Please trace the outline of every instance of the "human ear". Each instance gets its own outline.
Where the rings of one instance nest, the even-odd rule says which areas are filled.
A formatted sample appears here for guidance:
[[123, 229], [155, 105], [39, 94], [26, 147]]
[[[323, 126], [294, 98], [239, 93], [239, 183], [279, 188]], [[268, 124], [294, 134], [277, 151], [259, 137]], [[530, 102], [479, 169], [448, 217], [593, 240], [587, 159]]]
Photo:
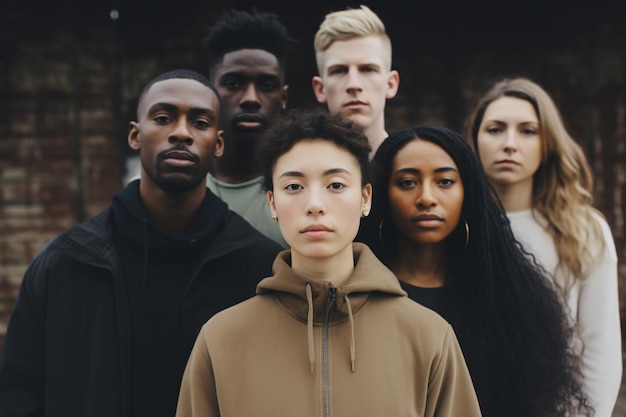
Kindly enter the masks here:
[[135, 122], [129, 122], [129, 128], [128, 139], [127, 137], [129, 147], [137, 152], [140, 148], [140, 142], [139, 123]]
[[313, 91], [318, 102], [323, 104], [327, 102], [327, 100], [324, 91], [324, 84], [322, 78], [319, 76], [314, 76], [312, 79], [312, 85]]
[[218, 158], [222, 156], [223, 155], [224, 147], [223, 130], [220, 130], [217, 132], [216, 145], [214, 153], [214, 157]]
[[371, 210], [371, 207], [373, 190], [372, 185], [369, 183], [363, 187], [362, 192], [362, 212], [367, 212], [368, 214]]
[[399, 75], [398, 71], [394, 70], [393, 70], [389, 72], [387, 82], [387, 88], [386, 99], [390, 99], [396, 96], [399, 86]]
[[270, 207], [271, 216], [275, 218], [277, 215], [275, 207], [273, 192], [271, 191], [267, 191], [267, 200]]

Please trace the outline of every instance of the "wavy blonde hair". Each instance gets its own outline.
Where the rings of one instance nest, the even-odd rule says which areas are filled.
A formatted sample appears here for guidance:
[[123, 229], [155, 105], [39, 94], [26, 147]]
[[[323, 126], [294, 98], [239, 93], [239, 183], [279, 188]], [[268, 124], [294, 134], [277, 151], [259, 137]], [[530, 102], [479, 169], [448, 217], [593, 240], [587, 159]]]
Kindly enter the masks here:
[[604, 242], [600, 226], [594, 218], [594, 214], [603, 217], [601, 213], [593, 207], [593, 175], [589, 164], [582, 148], [567, 131], [559, 111], [553, 100], [543, 88], [536, 83], [524, 77], [518, 77], [497, 82], [480, 100], [468, 120], [465, 135], [473, 149], [478, 152], [477, 140], [479, 128], [487, 108], [492, 102], [504, 96], [518, 98], [529, 102], [535, 110], [539, 121], [539, 131], [541, 139], [541, 163], [533, 178], [533, 207], [548, 220], [548, 232], [553, 237], [559, 259], [556, 269], [553, 273], [562, 281], [556, 283], [561, 286], [565, 297], [576, 280], [583, 280], [585, 266], [596, 262], [596, 256], [603, 247], [597, 248], [590, 247], [589, 242]]

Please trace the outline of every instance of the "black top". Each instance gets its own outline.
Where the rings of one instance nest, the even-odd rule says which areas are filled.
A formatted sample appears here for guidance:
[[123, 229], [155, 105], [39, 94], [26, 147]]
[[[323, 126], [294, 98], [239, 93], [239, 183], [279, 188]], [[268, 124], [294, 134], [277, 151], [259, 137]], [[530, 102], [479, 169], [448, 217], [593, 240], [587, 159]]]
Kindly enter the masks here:
[[420, 287], [412, 285], [401, 280], [399, 280], [402, 287], [407, 293], [409, 298], [430, 309], [436, 312], [449, 322], [450, 322], [452, 312], [450, 299], [451, 293], [448, 287]]

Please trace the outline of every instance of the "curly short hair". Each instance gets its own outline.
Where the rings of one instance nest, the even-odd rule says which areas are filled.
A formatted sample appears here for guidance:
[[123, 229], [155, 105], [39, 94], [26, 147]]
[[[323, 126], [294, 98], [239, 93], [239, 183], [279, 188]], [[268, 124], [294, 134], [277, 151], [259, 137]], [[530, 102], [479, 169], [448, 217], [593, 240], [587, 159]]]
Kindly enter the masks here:
[[226, 53], [242, 49], [260, 49], [268, 52], [275, 56], [283, 72], [286, 70], [286, 58], [289, 47], [297, 42], [289, 34], [286, 26], [279, 21], [277, 15], [273, 13], [260, 12], [254, 9], [250, 12], [236, 10], [232, 9], [226, 12], [216, 24], [210, 28], [209, 33], [202, 41], [203, 45], [208, 53], [209, 69], [212, 74], [217, 64], [222, 62], [223, 58]]
[[259, 142], [258, 156], [264, 175], [264, 186], [266, 190], [273, 190], [272, 174], [278, 158], [289, 151], [293, 146], [302, 141], [313, 140], [326, 140], [346, 150], [354, 156], [359, 164], [362, 176], [362, 186], [370, 181], [370, 170], [369, 155], [371, 147], [366, 136], [350, 121], [338, 115], [331, 115], [326, 109], [318, 108], [313, 110], [292, 109], [280, 116], [264, 134]]

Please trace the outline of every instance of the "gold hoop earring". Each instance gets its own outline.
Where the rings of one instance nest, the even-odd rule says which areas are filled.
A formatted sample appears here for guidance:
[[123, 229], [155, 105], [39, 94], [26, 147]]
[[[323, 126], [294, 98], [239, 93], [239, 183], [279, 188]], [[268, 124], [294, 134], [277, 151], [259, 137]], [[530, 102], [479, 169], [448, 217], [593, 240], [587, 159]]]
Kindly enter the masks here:
[[379, 241], [381, 245], [381, 247], [385, 247], [385, 243], [384, 243], [382, 235], [383, 227], [386, 217], [383, 217], [380, 222], [379, 224], [378, 233]]
[[463, 222], [464, 222], [465, 238], [464, 245], [460, 250], [460, 252], [463, 252], [467, 249], [469, 242], [470, 235], [470, 231], [469, 226], [467, 222], [464, 217]]

